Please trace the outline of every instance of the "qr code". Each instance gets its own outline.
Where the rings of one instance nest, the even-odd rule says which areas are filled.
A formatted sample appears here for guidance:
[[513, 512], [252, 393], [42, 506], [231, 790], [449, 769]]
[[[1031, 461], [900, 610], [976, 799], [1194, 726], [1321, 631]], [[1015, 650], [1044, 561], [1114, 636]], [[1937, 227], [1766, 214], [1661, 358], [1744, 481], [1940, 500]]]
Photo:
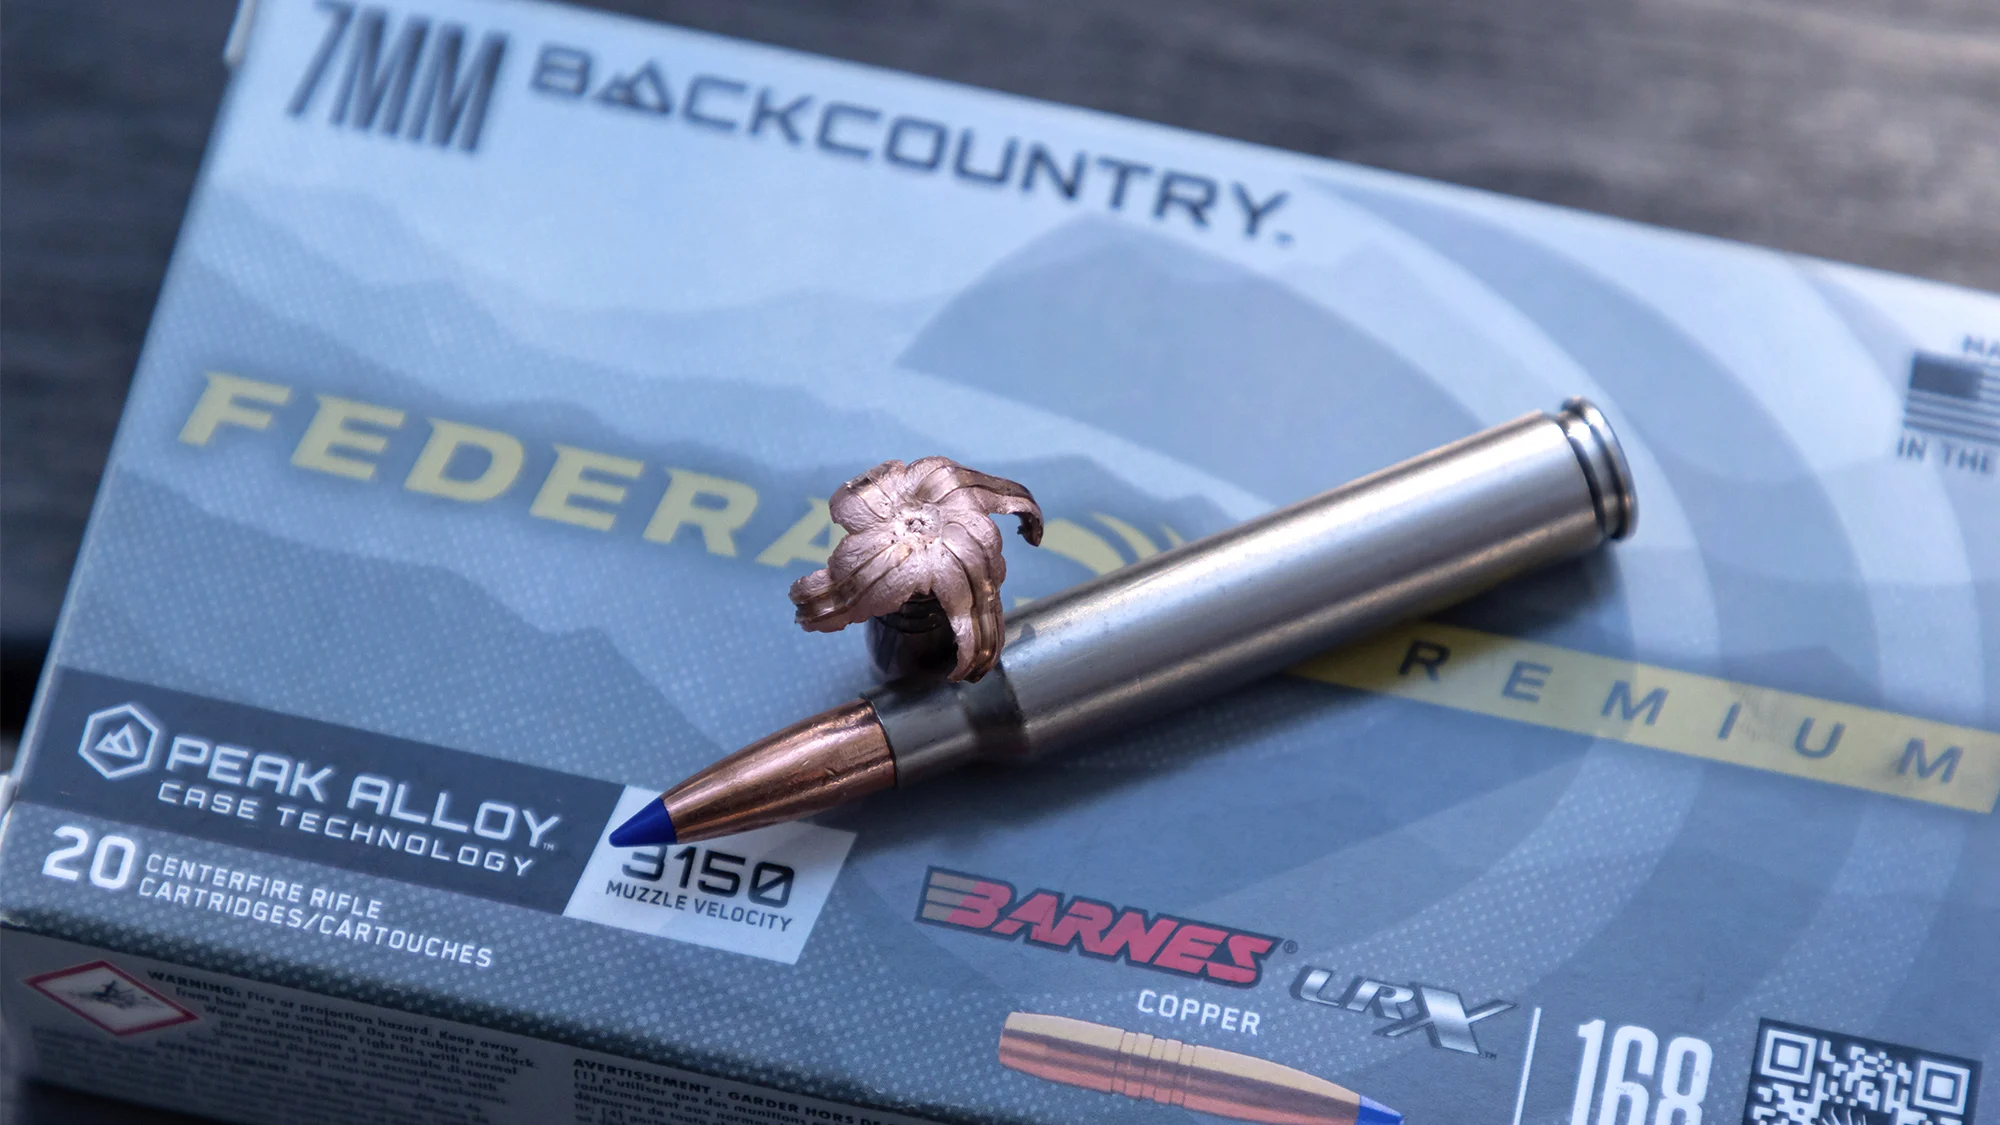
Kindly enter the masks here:
[[1763, 1019], [1760, 1023], [1744, 1119], [1745, 1125], [1973, 1125], [1980, 1070], [1979, 1062], [1855, 1036]]

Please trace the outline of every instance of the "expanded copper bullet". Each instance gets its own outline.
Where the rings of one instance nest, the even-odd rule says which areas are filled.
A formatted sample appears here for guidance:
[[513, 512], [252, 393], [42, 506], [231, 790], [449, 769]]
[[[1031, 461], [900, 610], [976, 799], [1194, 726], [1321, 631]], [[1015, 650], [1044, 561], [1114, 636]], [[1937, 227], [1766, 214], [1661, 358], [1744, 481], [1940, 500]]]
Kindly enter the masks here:
[[[1637, 505], [1625, 457], [1605, 417], [1590, 403], [1572, 398], [1557, 414], [1532, 413], [1206, 538], [1173, 549], [1010, 612], [996, 663], [978, 680], [900, 679], [864, 693], [863, 698], [774, 734], [682, 782], [612, 833], [615, 847], [704, 839], [810, 815], [876, 790], [902, 785], [978, 760], [1023, 761], [1189, 705], [1405, 619], [1433, 612], [1517, 576], [1631, 534]], [[996, 649], [982, 641], [970, 655], [982, 660]]]
[[1059, 1016], [1014, 1012], [1007, 1017], [999, 1042], [999, 1062], [1012, 1069], [1051, 1081], [1268, 1125], [1401, 1125], [1403, 1115], [1339, 1085], [1300, 1070], [1257, 1057]]

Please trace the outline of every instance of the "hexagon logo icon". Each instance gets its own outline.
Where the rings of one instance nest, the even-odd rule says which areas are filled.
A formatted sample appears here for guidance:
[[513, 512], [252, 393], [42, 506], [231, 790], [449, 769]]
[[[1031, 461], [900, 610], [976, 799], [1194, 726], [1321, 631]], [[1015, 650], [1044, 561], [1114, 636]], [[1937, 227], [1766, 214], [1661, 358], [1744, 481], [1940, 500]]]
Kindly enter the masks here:
[[79, 748], [79, 755], [105, 778], [115, 780], [147, 771], [154, 764], [162, 731], [157, 720], [138, 704], [128, 703], [94, 712], [87, 718]]

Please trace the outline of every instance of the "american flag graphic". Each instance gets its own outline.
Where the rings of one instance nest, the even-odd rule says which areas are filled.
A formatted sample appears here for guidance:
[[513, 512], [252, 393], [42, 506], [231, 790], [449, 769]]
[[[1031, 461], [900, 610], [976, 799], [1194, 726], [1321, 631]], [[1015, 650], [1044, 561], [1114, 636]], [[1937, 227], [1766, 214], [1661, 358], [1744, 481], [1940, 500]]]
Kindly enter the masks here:
[[1910, 429], [2000, 446], [2000, 365], [1974, 358], [1918, 353], [1912, 362], [1903, 424]]

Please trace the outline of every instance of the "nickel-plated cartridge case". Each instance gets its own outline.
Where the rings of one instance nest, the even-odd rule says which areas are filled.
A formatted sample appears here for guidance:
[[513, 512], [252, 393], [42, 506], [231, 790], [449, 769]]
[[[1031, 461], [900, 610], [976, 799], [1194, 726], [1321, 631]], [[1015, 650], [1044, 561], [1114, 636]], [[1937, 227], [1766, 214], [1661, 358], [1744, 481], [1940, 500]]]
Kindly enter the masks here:
[[1020, 760], [1166, 712], [1278, 670], [1332, 646], [1475, 595], [1519, 574], [1629, 535], [1637, 515], [1629, 468], [1609, 424], [1592, 404], [1573, 398], [1557, 414], [1533, 413], [1018, 609], [1009, 615], [1000, 665], [979, 683], [895, 682], [867, 693], [893, 752], [898, 786], [977, 758]]

